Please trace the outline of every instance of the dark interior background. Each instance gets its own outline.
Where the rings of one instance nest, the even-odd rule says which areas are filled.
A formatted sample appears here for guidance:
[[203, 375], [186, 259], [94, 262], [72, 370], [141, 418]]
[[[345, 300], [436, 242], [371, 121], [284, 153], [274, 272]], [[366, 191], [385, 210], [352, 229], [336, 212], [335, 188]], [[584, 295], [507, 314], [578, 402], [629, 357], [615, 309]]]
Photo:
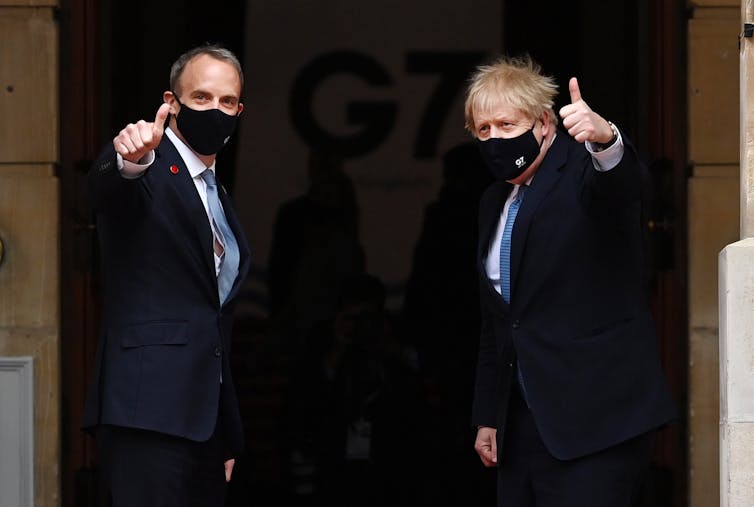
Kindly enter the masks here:
[[[684, 117], [677, 113], [684, 98], [668, 90], [669, 70], [683, 77], [681, 33], [677, 25], [682, 16], [683, 2], [670, 0], [650, 5], [648, 1], [582, 0], [567, 2], [504, 2], [501, 46], [509, 54], [529, 53], [561, 85], [556, 110], [569, 102], [567, 83], [575, 69], [585, 101], [627, 131], [652, 170], [653, 178], [662, 191], [649, 214], [669, 214], [682, 219], [685, 204], [680, 193], [683, 145], [677, 138], [666, 139], [673, 123], [683, 125]], [[152, 118], [168, 85], [169, 67], [178, 55], [194, 45], [210, 42], [226, 45], [244, 62], [245, 0], [151, 2], [144, 0], [106, 3], [96, 8], [88, 1], [65, 1], [63, 64], [77, 60], [65, 55], [75, 50], [74, 22], [82, 11], [95, 18], [84, 22], [91, 41], [101, 48], [89, 58], [94, 67], [86, 72], [93, 91], [85, 120], [74, 110], [64, 108], [63, 121], [88, 122], [88, 135], [101, 145], [109, 141], [126, 123]], [[466, 426], [473, 378], [474, 344], [464, 349], [452, 386], [442, 385], [437, 372], [426, 372], [418, 365], [412, 381], [420, 386], [421, 419], [411, 420], [400, 414], [405, 424], [430, 437], [420, 445], [400, 442], [409, 451], [389, 479], [396, 502], [379, 502], [353, 489], [360, 471], [346, 470], [331, 486], [357, 496], [352, 505], [494, 505], [494, 473], [482, 468], [472, 449], [474, 432]], [[274, 319], [249, 318], [238, 321], [234, 361], [248, 437], [248, 453], [240, 458], [227, 505], [262, 506], [313, 505], [290, 453], [289, 389], [298, 367], [296, 352], [276, 344]], [[675, 246], [685, 243], [681, 233], [666, 237], [655, 232], [648, 247], [653, 260], [650, 289], [662, 343], [663, 360], [679, 407], [685, 407], [685, 353], [683, 289], [684, 255]], [[69, 367], [87, 368], [96, 338], [97, 303], [96, 242], [69, 235], [64, 241], [64, 265], [77, 266], [67, 276], [71, 286], [80, 282], [88, 287], [87, 297], [64, 298], [64, 360]], [[76, 416], [84, 380], [66, 379], [64, 385], [65, 419], [69, 440], [64, 446], [64, 505], [103, 505], [97, 493], [97, 453], [75, 433]], [[675, 428], [662, 433], [643, 506], [685, 506], [685, 426], [682, 420]], [[75, 218], [66, 207], [63, 218], [89, 231], [79, 184], [87, 162], [97, 154], [88, 146], [81, 154], [63, 152], [64, 206], [75, 210]], [[235, 187], [236, 147], [232, 142], [217, 160], [224, 168], [225, 185], [238, 200], [244, 189]], [[388, 311], [385, 316], [401, 342], [421, 350], [421, 345], [405, 340], [406, 315]], [[475, 215], [468, 208], [451, 210], [457, 225], [475, 227]], [[475, 329], [473, 302], [467, 309], [467, 328]], [[86, 333], [75, 332], [77, 315], [86, 320]], [[248, 80], [265, 69], [245, 69]], [[327, 409], [314, 401], [307, 409], [314, 412]], [[414, 294], [422, 294], [421, 277], [417, 277], [419, 287], [414, 286]], [[66, 77], [64, 68], [63, 89], [76, 79]], [[80, 456], [78, 446], [90, 449]]]

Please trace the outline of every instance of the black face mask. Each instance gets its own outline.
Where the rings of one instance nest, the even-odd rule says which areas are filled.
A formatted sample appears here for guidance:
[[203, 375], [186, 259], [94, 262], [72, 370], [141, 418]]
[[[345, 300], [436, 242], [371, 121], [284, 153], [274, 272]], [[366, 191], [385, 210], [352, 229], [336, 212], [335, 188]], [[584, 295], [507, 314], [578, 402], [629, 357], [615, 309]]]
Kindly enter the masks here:
[[196, 152], [202, 155], [210, 155], [218, 153], [225, 146], [236, 127], [238, 116], [226, 114], [218, 109], [198, 110], [192, 109], [180, 102], [176, 93], [172, 92], [181, 109], [176, 116], [177, 127], [187, 144]]
[[492, 138], [482, 141], [477, 139], [477, 144], [483, 159], [495, 178], [507, 181], [515, 179], [521, 175], [529, 167], [539, 154], [544, 138], [538, 143], [533, 132], [536, 121], [530, 130], [514, 138]]

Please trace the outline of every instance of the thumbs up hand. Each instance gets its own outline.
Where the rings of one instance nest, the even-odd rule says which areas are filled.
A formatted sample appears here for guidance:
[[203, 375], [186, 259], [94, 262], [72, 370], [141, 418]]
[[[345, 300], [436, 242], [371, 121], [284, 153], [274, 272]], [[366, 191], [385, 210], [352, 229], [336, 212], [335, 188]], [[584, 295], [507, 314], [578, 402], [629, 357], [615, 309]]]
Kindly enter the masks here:
[[113, 140], [113, 144], [115, 149], [124, 159], [137, 164], [142, 158], [160, 144], [164, 131], [164, 124], [169, 112], [170, 106], [165, 103], [160, 106], [152, 123], [140, 120], [135, 124], [128, 124]]
[[564, 106], [559, 112], [562, 118], [564, 127], [573, 138], [580, 143], [587, 141], [594, 143], [607, 143], [614, 138], [612, 129], [606, 120], [592, 110], [582, 98], [577, 79], [573, 76], [569, 82], [569, 88], [571, 100], [571, 104]]

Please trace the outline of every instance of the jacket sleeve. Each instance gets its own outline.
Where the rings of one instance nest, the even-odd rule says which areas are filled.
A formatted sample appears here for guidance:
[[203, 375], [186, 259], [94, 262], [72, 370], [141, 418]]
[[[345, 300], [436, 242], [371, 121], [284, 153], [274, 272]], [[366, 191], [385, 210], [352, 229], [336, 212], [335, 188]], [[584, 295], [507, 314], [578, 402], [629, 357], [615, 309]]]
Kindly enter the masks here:
[[624, 152], [621, 160], [615, 168], [602, 172], [594, 169], [590, 159], [588, 166], [585, 170], [583, 196], [586, 200], [585, 204], [603, 209], [608, 208], [622, 208], [631, 203], [639, 202], [642, 198], [646, 180], [646, 170], [630, 140], [622, 132], [622, 137], [624, 141]]
[[91, 205], [98, 212], [113, 215], [126, 215], [133, 216], [141, 210], [149, 199], [149, 188], [146, 181], [145, 175], [135, 179], [129, 179], [122, 176], [118, 167], [116, 154], [113, 146], [110, 142], [101, 152], [93, 164], [88, 174], [88, 193]]
[[492, 331], [491, 317], [489, 313], [489, 309], [485, 309], [485, 305], [483, 301], [481, 307], [482, 317], [480, 339], [476, 372], [475, 388], [471, 422], [474, 427], [482, 426], [497, 427], [498, 399], [497, 386], [500, 367], [495, 337]]
[[[481, 270], [478, 277], [480, 304], [481, 325], [474, 395], [474, 400], [472, 406], [472, 423], [474, 427], [482, 426], [497, 427], [497, 419], [499, 399], [497, 390], [500, 367], [495, 334], [493, 328], [493, 316], [485, 298], [484, 278], [486, 274]], [[485, 205], [489, 200], [490, 190], [481, 198], [479, 214], [480, 222], [478, 228], [480, 232], [484, 230], [482, 220], [488, 212]], [[478, 259], [483, 258], [484, 240], [480, 239], [479, 250], [477, 255]]]

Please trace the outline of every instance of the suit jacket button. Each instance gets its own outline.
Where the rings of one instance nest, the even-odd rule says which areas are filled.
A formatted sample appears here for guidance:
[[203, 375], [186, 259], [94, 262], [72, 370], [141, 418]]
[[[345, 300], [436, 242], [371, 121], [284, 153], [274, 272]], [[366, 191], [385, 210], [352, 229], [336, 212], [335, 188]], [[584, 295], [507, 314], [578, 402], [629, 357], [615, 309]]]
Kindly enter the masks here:
[[215, 347], [214, 352], [215, 357], [220, 357], [221, 355], [221, 351], [220, 347]]
[[519, 320], [515, 320], [512, 325], [513, 330], [514, 329], [518, 329], [520, 326], [520, 322]]

